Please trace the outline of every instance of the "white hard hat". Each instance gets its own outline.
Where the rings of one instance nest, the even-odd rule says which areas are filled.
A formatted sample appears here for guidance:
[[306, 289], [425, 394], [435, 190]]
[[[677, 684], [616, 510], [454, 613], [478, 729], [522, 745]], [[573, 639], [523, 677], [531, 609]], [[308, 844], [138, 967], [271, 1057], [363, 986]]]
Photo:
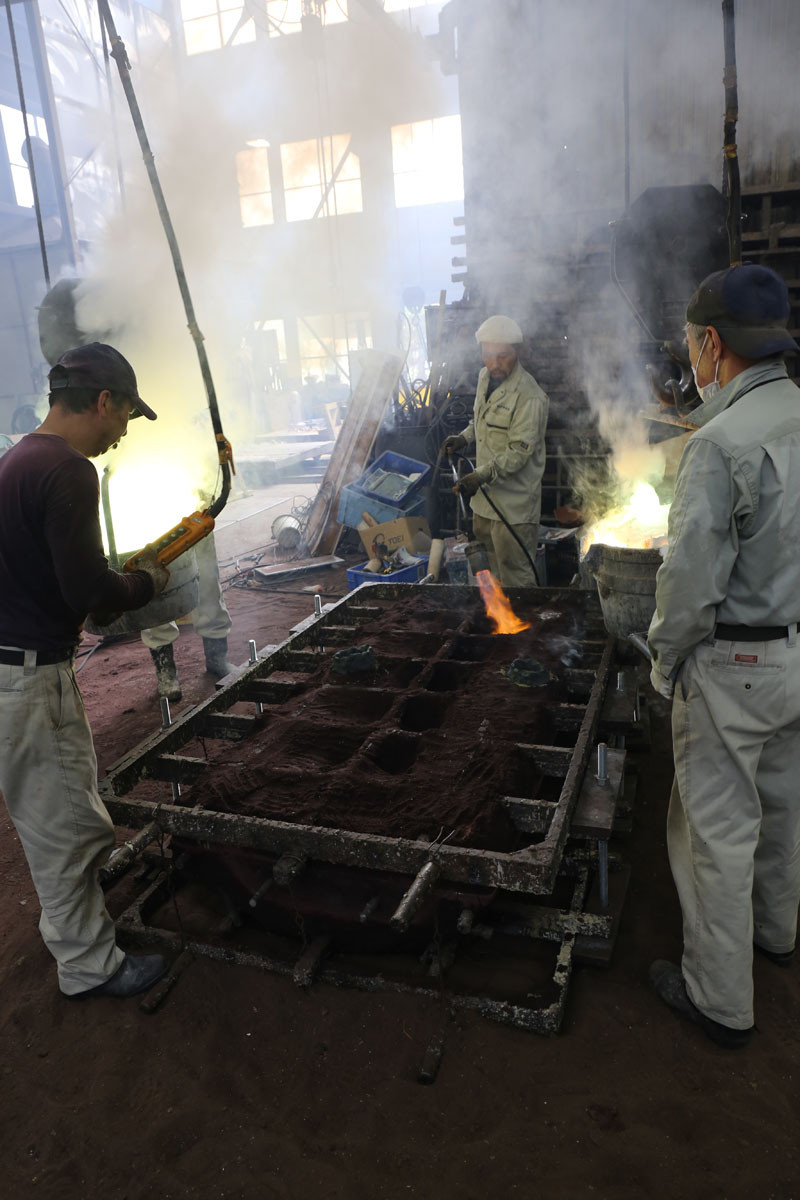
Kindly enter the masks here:
[[475, 335], [477, 343], [500, 343], [512, 345], [522, 343], [523, 335], [519, 326], [512, 318], [502, 315], [493, 315], [486, 319], [480, 326]]

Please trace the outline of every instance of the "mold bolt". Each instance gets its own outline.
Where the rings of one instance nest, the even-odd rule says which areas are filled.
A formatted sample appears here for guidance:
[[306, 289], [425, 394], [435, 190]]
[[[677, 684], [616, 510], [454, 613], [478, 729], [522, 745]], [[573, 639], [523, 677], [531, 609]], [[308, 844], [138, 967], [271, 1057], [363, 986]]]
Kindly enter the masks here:
[[597, 747], [597, 782], [603, 785], [608, 782], [607, 767], [607, 743], [599, 743]]
[[[254, 665], [258, 660], [257, 647], [256, 642], [253, 638], [248, 641], [249, 657], [249, 661], [250, 665]], [[255, 706], [257, 715], [261, 715], [265, 709], [261, 702], [256, 702]]]
[[[160, 706], [163, 729], [168, 729], [172, 723], [169, 700], [167, 697], [160, 697]], [[177, 782], [172, 782], [171, 786], [173, 801], [175, 802], [180, 798], [181, 792], [180, 784]]]

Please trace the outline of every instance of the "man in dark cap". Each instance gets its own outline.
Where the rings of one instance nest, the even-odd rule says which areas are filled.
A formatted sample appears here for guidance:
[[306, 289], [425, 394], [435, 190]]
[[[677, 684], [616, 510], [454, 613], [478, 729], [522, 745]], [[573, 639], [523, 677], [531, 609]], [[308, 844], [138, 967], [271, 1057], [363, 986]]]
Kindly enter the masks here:
[[98, 474], [88, 459], [103, 454], [125, 436], [129, 418], [157, 416], [138, 395], [136, 377], [129, 363], [113, 347], [96, 342], [64, 353], [50, 371], [50, 412], [43, 423], [0, 458], [0, 788], [24, 850], [41, 905], [40, 933], [57, 963], [60, 990], [67, 995], [131, 995], [153, 984], [167, 968], [162, 956], [130, 957], [117, 948], [113, 921], [106, 910], [96, 871], [114, 849], [114, 829], [97, 789], [97, 767], [91, 735], [73, 670], [74, 654], [86, 614], [127, 611], [141, 607], [166, 585], [169, 575], [152, 554], [143, 558], [143, 569], [124, 575], [111, 571], [103, 552], [98, 513]]
[[[220, 679], [235, 668], [228, 658], [228, 637], [232, 623], [222, 592], [213, 534], [209, 535], [194, 547], [199, 575], [199, 595], [193, 622], [195, 631], [202, 637], [207, 671], [215, 678]], [[79, 327], [76, 307], [82, 290], [91, 282], [75, 277], [62, 279], [47, 292], [38, 310], [38, 322], [40, 345], [43, 355], [51, 366], [67, 351], [90, 340], [90, 335]], [[173, 621], [142, 631], [141, 638], [150, 651], [156, 671], [158, 694], [177, 702], [183, 697], [172, 646], [180, 634], [177, 624]], [[105, 340], [111, 337], [111, 333], [94, 330], [93, 335]]]
[[657, 578], [656, 611], [649, 632], [655, 688], [673, 699], [672, 719], [675, 774], [668, 818], [668, 851], [683, 914], [684, 951], [681, 966], [660, 960], [651, 966], [651, 982], [662, 999], [699, 1024], [713, 1041], [729, 1049], [746, 1045], [753, 1031], [753, 948], [780, 967], [789, 967], [794, 956], [800, 890], [800, 664], [800, 392], [787, 376], [783, 354], [799, 349], [788, 332], [789, 302], [785, 283], [770, 269], [749, 264], [714, 273], [699, 286], [687, 308], [686, 340], [702, 404], [691, 416], [700, 427], [688, 440], [678, 471], [669, 520], [669, 548]]

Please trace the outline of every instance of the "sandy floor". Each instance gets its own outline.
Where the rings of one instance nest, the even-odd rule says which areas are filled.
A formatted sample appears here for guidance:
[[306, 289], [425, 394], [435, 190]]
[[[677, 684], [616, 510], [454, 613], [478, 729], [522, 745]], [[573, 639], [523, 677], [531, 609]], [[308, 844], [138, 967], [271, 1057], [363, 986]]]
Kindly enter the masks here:
[[[799, 1193], [800, 1029], [800, 965], [787, 972], [759, 959], [755, 966], [758, 1033], [747, 1051], [731, 1054], [714, 1048], [697, 1028], [673, 1016], [649, 993], [645, 980], [650, 959], [680, 954], [679, 916], [667, 866], [663, 831], [671, 768], [664, 710], [655, 702], [656, 747], [644, 762], [635, 830], [627, 845], [634, 873], [612, 967], [576, 971], [562, 1036], [548, 1040], [462, 1015], [450, 1021], [438, 1002], [338, 991], [320, 984], [301, 992], [288, 980], [206, 961], [194, 962], [157, 1015], [145, 1016], [134, 1001], [66, 1002], [57, 991], [54, 967], [37, 934], [38, 905], [12, 826], [0, 816], [0, 1125], [3, 1131], [3, 1194], [11, 1198], [142, 1200], [146, 1197], [263, 1200], [320, 1196], [350, 1200], [413, 1196], [483, 1200], [487, 1197], [670, 1197], [790, 1200]], [[158, 707], [149, 655], [139, 642], [111, 646], [93, 656], [80, 676], [102, 769], [158, 725]], [[275, 643], [312, 608], [308, 595], [271, 596], [231, 589], [232, 657], [244, 661], [248, 637]], [[199, 638], [184, 628], [176, 652], [188, 704], [210, 693]], [[415, 1080], [428, 1041], [445, 1029], [444, 1059], [435, 1085], [425, 1088]], [[255, 517], [233, 554], [263, 544], [264, 518]], [[315, 577], [333, 594], [342, 589], [342, 573]]]

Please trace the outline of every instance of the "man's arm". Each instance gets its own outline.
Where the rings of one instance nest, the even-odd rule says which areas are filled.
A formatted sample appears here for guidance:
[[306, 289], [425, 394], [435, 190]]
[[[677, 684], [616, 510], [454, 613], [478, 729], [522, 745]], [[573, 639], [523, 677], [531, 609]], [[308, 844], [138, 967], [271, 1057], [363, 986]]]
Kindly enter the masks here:
[[647, 639], [654, 659], [653, 683], [662, 694], [667, 694], [679, 667], [695, 647], [714, 630], [718, 606], [726, 595], [730, 576], [738, 553], [739, 539], [737, 522], [752, 512], [752, 499], [734, 460], [712, 442], [695, 436], [687, 443], [678, 471], [675, 494], [669, 513], [669, 549], [657, 576], [655, 612]]
[[49, 479], [45, 501], [45, 533], [62, 593], [69, 607], [82, 616], [93, 611], [120, 612], [140, 608], [154, 596], [154, 579], [146, 570], [123, 574], [110, 570], [103, 548], [99, 519], [99, 484], [96, 471], [90, 462], [76, 459], [60, 466]]

